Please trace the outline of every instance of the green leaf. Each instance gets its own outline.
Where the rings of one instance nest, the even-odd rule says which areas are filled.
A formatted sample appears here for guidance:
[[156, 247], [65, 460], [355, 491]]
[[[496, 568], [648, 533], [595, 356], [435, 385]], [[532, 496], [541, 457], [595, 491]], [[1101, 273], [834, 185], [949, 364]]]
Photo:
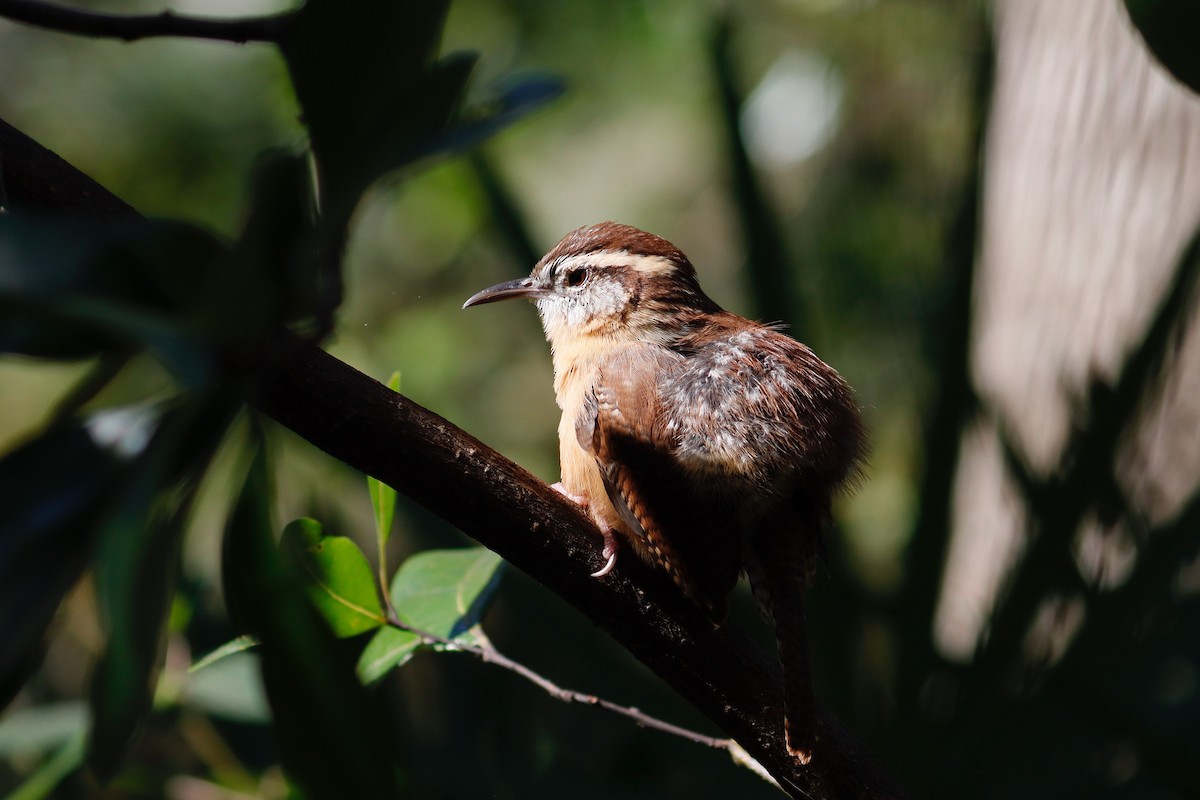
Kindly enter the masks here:
[[497, 587], [498, 570], [503, 561], [498, 555], [483, 547], [425, 551], [414, 555], [406, 561], [393, 582], [391, 598], [402, 620], [422, 630], [446, 637], [453, 637], [478, 623]]
[[368, 475], [367, 482], [375, 521], [378, 550], [381, 557], [385, 554], [386, 544], [390, 537], [394, 521], [394, 516], [397, 493], [391, 487]]
[[420, 637], [410, 632], [391, 627], [383, 627], [376, 632], [364, 649], [358, 661], [357, 670], [360, 680], [366, 684], [371, 684], [383, 679], [391, 670], [406, 664], [421, 644]]
[[300, 569], [308, 595], [335, 634], [340, 637], [355, 636], [380, 626], [386, 621], [369, 563], [355, 542], [346, 537], [325, 535], [319, 522], [309, 519], [298, 519], [284, 529], [280, 547]]
[[207, 321], [209, 332], [220, 332], [227, 316], [205, 320], [194, 318], [181, 325], [178, 315], [193, 304], [210, 265], [221, 258], [225, 249], [215, 238], [193, 226], [165, 221], [100, 222], [73, 217], [39, 216], [24, 217], [0, 216], [0, 350], [45, 358], [78, 358], [123, 348], [147, 346], [187, 383], [201, 383], [212, 369], [207, 352], [197, 343], [192, 325]]
[[317, 798], [335, 797], [392, 800], [403, 795], [397, 773], [385, 743], [390, 739], [377, 703], [373, 703], [353, 673], [353, 665], [305, 595], [305, 591], [283, 562], [272, 536], [268, 468], [259, 433], [255, 435], [253, 459], [227, 526], [223, 544], [223, 572], [227, 606], [244, 632], [253, 632], [259, 637], [263, 679], [283, 767], [306, 795]]
[[115, 501], [102, 526], [95, 568], [97, 593], [109, 640], [92, 676], [92, 732], [88, 756], [89, 766], [102, 781], [112, 776], [150, 709], [165, 652], [165, 643], [184, 529], [198, 485], [240, 403], [222, 394], [196, 395], [164, 415], [156, 433], [115, 495]]
[[[393, 527], [397, 494], [394, 489], [371, 476], [366, 476], [376, 528], [376, 539], [380, 590], [386, 592], [387, 582], [387, 556], [386, 549]], [[397, 370], [391, 376], [386, 385], [395, 392], [400, 392], [400, 374]]]
[[99, 695], [94, 696], [95, 762], [102, 774], [112, 768], [150, 705], [173, 563], [170, 554], [178, 544], [179, 522], [169, 515], [157, 518], [161, 525], [147, 524], [147, 514], [162, 489], [197, 467], [206, 450], [202, 440], [208, 435], [213, 449], [231, 412], [226, 411], [215, 431], [193, 414], [178, 409], [162, 418], [154, 407], [133, 407], [97, 413], [83, 425], [58, 427], [0, 460], [0, 481], [13, 499], [0, 510], [0, 641], [0, 681], [5, 701], [13, 695], [35, 660], [41, 635], [66, 591], [74, 584], [100, 539], [102, 543], [97, 582], [102, 585], [112, 634], [96, 674]]
[[127, 488], [114, 515], [104, 524], [97, 575], [97, 594], [101, 597], [108, 638], [103, 654], [93, 671], [91, 691], [92, 727], [88, 757], [89, 766], [103, 783], [114, 775], [137, 730], [150, 711], [164, 649], [167, 612], [178, 569], [178, 552], [183, 528], [183, 509], [150, 509], [160, 489], [169, 453], [153, 453]]
[[69, 775], [82, 765], [85, 749], [85, 733], [81, 730], [67, 741], [20, 785], [7, 795], [6, 800], [39, 800], [51, 796], [57, 786]]
[[[498, 587], [501, 558], [484, 547], [426, 551], [407, 559], [394, 578], [391, 591], [391, 601], [402, 621], [420, 631], [467, 644], [477, 644], [479, 640], [474, 631]], [[392, 628], [384, 628], [377, 632], [360, 657], [358, 671], [363, 682], [374, 682], [409, 660], [420, 645], [419, 637], [409, 632]]]
[[257, 646], [259, 642], [253, 636], [242, 635], [218, 647], [191, 665], [188, 670], [189, 674], [197, 672], [218, 662], [228, 657]]
[[560, 77], [547, 74], [537, 74], [508, 79], [490, 96], [477, 105], [473, 105], [464, 112], [463, 119], [427, 145], [418, 155], [424, 157], [442, 153], [456, 153], [472, 148], [524, 116], [538, 109], [562, 95], [566, 86]]
[[442, 81], [432, 64], [449, 1], [397, 2], [393, 0], [360, 0], [350, 12], [339, 0], [308, 0], [298, 13], [282, 49], [311, 137], [319, 168], [324, 212], [332, 217], [334, 228], [342, 228], [363, 189], [379, 174], [397, 165], [386, 163], [385, 154], [395, 149], [412, 151], [444, 128], [461, 92], [465, 74], [450, 82]]
[[[257, 724], [268, 724], [271, 718], [270, 711], [263, 688], [258, 658], [244, 650], [228, 653], [219, 659], [208, 659], [208, 668], [200, 672], [190, 670], [183, 692], [184, 702], [210, 715], [237, 722]], [[224, 647], [240, 642], [248, 647], [258, 643], [250, 637], [240, 637]]]
[[211, 302], [226, 307], [226, 319], [241, 327], [240, 336], [254, 336], [262, 331], [311, 318], [317, 313], [322, 290], [320, 282], [321, 267], [315, 234], [317, 214], [308, 155], [276, 150], [259, 156], [253, 172], [251, 209], [238, 241], [233, 246], [230, 258], [216, 267], [224, 274], [213, 282], [214, 295]]
[[[381, 562], [385, 547], [390, 536], [393, 525], [397, 494], [394, 489], [371, 476], [367, 476], [367, 482], [373, 510]], [[391, 376], [386, 384], [392, 391], [400, 392], [400, 374], [397, 370]]]
[[130, 456], [121, 448], [130, 438], [148, 436], [148, 430], [140, 430], [125, 437], [112, 432], [106, 435], [86, 426], [73, 425], [56, 428], [34, 439], [0, 459], [0, 481], [6, 500], [0, 507], [0, 643], [0, 708], [8, 704], [38, 660], [42, 636], [62, 599], [79, 578], [95, 545], [98, 518], [107, 496]]
[[317, 169], [322, 216], [315, 236], [324, 313], [337, 304], [341, 296], [340, 264], [351, 216], [363, 192], [379, 177], [440, 152], [465, 149], [561, 92], [561, 84], [548, 78], [528, 79], [507, 87], [481, 113], [459, 115], [468, 80], [479, 56], [461, 52], [435, 58], [450, 0], [359, 0], [351, 10], [337, 0], [308, 0], [297, 12], [281, 47], [309, 134]]
[[84, 734], [88, 724], [88, 708], [83, 702], [64, 702], [19, 709], [5, 715], [0, 721], [0, 757], [11, 759], [16, 756], [42, 753], [61, 746], [72, 738]]
[[1195, 91], [1200, 90], [1200, 5], [1193, 0], [1124, 0], [1131, 18], [1155, 56], [1176, 78]]
[[33, 800], [52, 796], [53, 790], [64, 778], [80, 766], [83, 760], [88, 722], [88, 710], [85, 704], [77, 702], [67, 702], [21, 709], [6, 715], [0, 722], [0, 756], [11, 761], [17, 758], [26, 758], [54, 750], [53, 754], [5, 796], [6, 800]]

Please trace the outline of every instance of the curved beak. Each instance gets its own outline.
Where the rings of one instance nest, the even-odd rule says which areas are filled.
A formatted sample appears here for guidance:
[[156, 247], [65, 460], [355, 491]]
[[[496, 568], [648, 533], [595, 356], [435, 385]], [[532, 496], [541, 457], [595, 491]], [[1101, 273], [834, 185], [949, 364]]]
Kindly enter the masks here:
[[545, 290], [537, 285], [532, 277], [526, 277], [513, 280], [490, 287], [479, 292], [470, 297], [463, 305], [463, 309], [470, 307], [517, 297], [533, 299], [545, 293]]

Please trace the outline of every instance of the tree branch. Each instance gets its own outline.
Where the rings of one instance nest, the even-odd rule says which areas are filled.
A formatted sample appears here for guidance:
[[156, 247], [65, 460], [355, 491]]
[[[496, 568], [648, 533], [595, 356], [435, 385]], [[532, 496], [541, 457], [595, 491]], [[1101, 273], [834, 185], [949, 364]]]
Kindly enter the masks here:
[[[665, 577], [630, 557], [600, 581], [588, 576], [599, 564], [599, 533], [579, 509], [528, 472], [437, 415], [314, 346], [285, 335], [265, 349], [265, 377], [251, 405], [341, 461], [396, 488], [462, 530], [553, 591], [615, 639], [742, 746], [795, 798], [902, 798], [908, 796], [892, 775], [838, 719], [818, 705], [816, 711], [817, 749], [812, 763], [805, 768], [785, 752], [781, 728], [783, 686], [777, 663], [731, 625], [714, 628], [707, 616], [684, 598]], [[10, 141], [31, 142], [0, 121], [0, 160], [14, 209], [32, 206], [52, 210], [55, 196], [79, 212], [73, 189], [95, 192], [96, 184], [44, 149], [24, 147], [22, 161], [10, 160]], [[51, 196], [28, 197], [29, 175], [46, 176], [59, 190]], [[101, 202], [100, 214], [109, 214], [116, 199]]]
[[795, 785], [804, 797], [903, 797], [891, 777], [831, 713], [817, 709], [818, 747], [812, 764], [805, 769], [785, 752], [782, 742], [782, 683], [777, 664], [731, 625], [715, 628], [705, 614], [681, 596], [670, 583], [635, 559], [626, 559], [603, 581], [588, 576], [600, 563], [599, 535], [580, 510], [531, 474], [445, 420], [318, 349], [283, 346], [272, 360], [279, 370], [250, 404], [333, 456], [393, 486], [493, 550], [567, 601], [620, 643], [738, 742], [783, 785]]
[[83, 11], [31, 0], [0, 0], [0, 17], [41, 28], [95, 38], [114, 38], [129, 41], [152, 37], [175, 36], [243, 43], [253, 41], [280, 42], [295, 12], [262, 17], [227, 19], [221, 18], [180, 16], [168, 11], [153, 15], [117, 15]]

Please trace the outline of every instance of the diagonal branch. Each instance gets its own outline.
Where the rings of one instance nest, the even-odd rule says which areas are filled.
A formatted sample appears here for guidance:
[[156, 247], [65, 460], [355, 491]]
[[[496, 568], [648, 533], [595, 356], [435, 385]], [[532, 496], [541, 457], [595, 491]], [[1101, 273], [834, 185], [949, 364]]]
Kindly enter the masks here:
[[[444, 419], [312, 345], [285, 334], [265, 345], [257, 363], [240, 365], [265, 376], [250, 404], [334, 457], [398, 489], [494, 551], [563, 598], [622, 645], [736, 741], [796, 798], [902, 798], [908, 796], [890, 773], [840, 721], [821, 706], [816, 709], [817, 746], [814, 761], [805, 768], [785, 752], [781, 728], [783, 685], [776, 661], [730, 625], [715, 629], [706, 615], [680, 595], [671, 582], [634, 559], [627, 559], [601, 581], [588, 577], [599, 562], [598, 532], [578, 508], [525, 470]], [[56, 209], [55, 198], [81, 211], [72, 191], [96, 192], [96, 183], [0, 121], [0, 168], [8, 178], [12, 208]], [[58, 191], [33, 199], [24, 193], [32, 174], [53, 182]], [[21, 160], [10, 159], [12, 142], [24, 143]], [[111, 215], [116, 198], [109, 197], [100, 207]]]
[[78, 10], [31, 0], [0, 0], [0, 16], [13, 21], [51, 30], [96, 38], [114, 38], [131, 41], [152, 37], [175, 36], [243, 43], [252, 41], [280, 42], [295, 12], [270, 16], [243, 18], [222, 18], [181, 16], [168, 11], [152, 15], [117, 15]]
[[782, 748], [782, 682], [776, 663], [732, 626], [714, 628], [705, 614], [678, 594], [671, 584], [633, 559], [627, 559], [602, 581], [588, 577], [599, 564], [598, 533], [579, 509], [531, 474], [455, 426], [317, 348], [293, 343], [282, 345], [271, 359], [279, 369], [251, 404], [329, 454], [393, 486], [493, 550], [563, 598], [609, 634], [731, 736], [784, 785], [794, 784], [811, 797], [903, 797], [890, 776], [832, 714], [818, 709], [818, 748], [813, 764], [803, 768]]

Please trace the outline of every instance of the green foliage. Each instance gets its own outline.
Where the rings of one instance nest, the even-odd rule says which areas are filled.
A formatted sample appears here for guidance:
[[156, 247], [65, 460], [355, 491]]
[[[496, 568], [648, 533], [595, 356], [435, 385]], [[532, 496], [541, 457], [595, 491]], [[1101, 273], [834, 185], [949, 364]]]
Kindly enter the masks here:
[[257, 639], [249, 635], [243, 635], [231, 640], [213, 650], [191, 665], [188, 670], [189, 673], [195, 673], [229, 657], [253, 648], [258, 644]]
[[86, 729], [88, 709], [85, 704], [77, 702], [65, 702], [34, 709], [21, 709], [13, 711], [0, 720], [0, 755], [9, 757], [32, 752], [44, 752], [61, 746], [78, 735], [81, 739]]
[[[381, 588], [387, 586], [387, 544], [390, 538], [394, 523], [397, 495], [396, 490], [371, 476], [367, 476], [367, 481], [374, 519], [376, 536], [376, 548]], [[387, 383], [388, 388], [396, 392], [400, 392], [400, 374], [397, 370], [390, 377]]]
[[174, 588], [183, 533], [199, 479], [239, 404], [226, 397], [199, 394], [183, 405], [166, 412], [134, 471], [120, 489], [109, 516], [100, 527], [100, 540], [95, 564], [97, 588], [108, 629], [108, 642], [94, 673], [91, 698], [92, 722], [88, 762], [94, 773], [104, 780], [116, 773], [128, 745], [150, 709], [164, 653], [164, 640]]
[[492, 133], [502, 125], [559, 94], [558, 82], [545, 78], [518, 83], [502, 94], [500, 102], [455, 132], [452, 128], [478, 56], [461, 52], [438, 59], [436, 53], [449, 5], [448, 0], [415, 3], [369, 0], [358, 4], [351, 15], [336, 0], [309, 0], [298, 13], [282, 48], [310, 133], [322, 181], [322, 199], [332, 244], [340, 245], [342, 232], [361, 193], [380, 175], [446, 149], [460, 149]]
[[[328, 635], [355, 636], [385, 622], [372, 574], [364, 556], [348, 538], [324, 535], [319, 522], [299, 519], [285, 527], [278, 556], [270, 538], [268, 471], [260, 446], [244, 484], [226, 534], [223, 560], [228, 605], [247, 633], [198, 662], [193, 669], [210, 674], [256, 643], [274, 724], [288, 772], [307, 791], [320, 798], [350, 791], [354, 797], [395, 796], [397, 773], [386, 747], [387, 727]], [[407, 622], [429, 633], [463, 642], [478, 642], [477, 624], [495, 588], [499, 558], [481, 547], [465, 550], [422, 553], [408, 560], [397, 574], [390, 595]], [[365, 649], [359, 670], [365, 680], [374, 680], [404, 662], [421, 642], [415, 634], [384, 626]], [[398, 634], [407, 646], [401, 648], [390, 634]], [[352, 778], [342, 772], [353, 768]]]
[[[321, 188], [318, 202], [308, 153], [274, 150], [261, 155], [254, 169], [249, 211], [239, 235], [230, 243], [183, 221], [138, 219], [86, 220], [48, 210], [35, 214], [19, 195], [0, 225], [0, 352], [46, 359], [98, 358], [97, 365], [65, 399], [54, 425], [0, 460], [0, 480], [14, 499], [0, 513], [0, 697], [11, 700], [37, 662], [44, 632], [65, 594], [93, 561], [107, 638], [92, 678], [88, 764], [102, 782], [118, 772], [125, 752], [149, 716], [163, 662], [169, 610], [177, 588], [180, 551], [198, 486], [244, 398], [262, 378], [260, 356], [281, 329], [323, 334], [340, 299], [342, 249], [349, 217], [366, 188], [381, 175], [442, 151], [467, 147], [558, 93], [557, 83], [546, 79], [515, 83], [475, 115], [458, 113], [475, 57], [435, 57], [448, 4], [370, 1], [350, 11], [327, 0], [311, 0], [294, 15], [280, 44], [309, 132]], [[260, 545], [266, 487], [260, 455], [230, 526], [246, 538], [228, 537], [225, 564], [230, 613], [260, 640], [266, 687], [289, 771], [315, 795], [329, 796], [343, 766], [356, 767], [356, 780], [340, 787], [352, 796], [394, 796], [398, 783], [378, 729], [349, 730], [368, 704], [348, 662], [326, 652], [324, 620], [338, 636], [348, 637], [379, 627], [387, 620], [374, 577], [362, 552], [347, 538], [326, 536], [316, 522], [299, 520], [284, 531], [283, 547], [304, 577], [297, 584]], [[173, 375], [172, 399], [120, 415], [108, 410], [82, 424], [72, 419], [126, 374], [138, 353], [149, 353]], [[372, 486], [381, 568], [394, 513], [395, 491], [376, 483]], [[243, 638], [211, 655], [210, 664], [248, 644]], [[264, 586], [279, 590], [278, 607], [264, 605]], [[337, 746], [317, 745], [329, 731], [340, 731]]]
[[65, 777], [78, 768], [84, 760], [86, 744], [87, 708], [83, 703], [62, 703], [35, 709], [20, 710], [7, 715], [0, 723], [0, 756], [21, 758], [49, 752], [49, 757], [23, 780], [19, 786], [5, 795], [6, 800], [36, 800], [52, 796], [57, 785]]
[[269, 507], [271, 496], [266, 455], [260, 442], [252, 446], [252, 461], [229, 520], [222, 549], [227, 603], [243, 631], [258, 638], [263, 679], [284, 767], [306, 793], [315, 797], [393, 798], [400, 795], [399, 777], [378, 705], [371, 702], [339, 650], [333, 635], [311, 603], [309, 594], [280, 555], [273, 538]]
[[352, 14], [335, 0], [310, 0], [298, 12], [283, 51], [297, 96], [304, 111], [315, 155], [320, 166], [324, 206], [332, 211], [335, 225], [344, 223], [362, 191], [378, 174], [407, 162], [445, 127], [460, 97], [471, 65], [456, 61], [434, 64], [440, 32], [449, 4], [444, 0], [418, 3], [369, 0], [357, 4]]
[[[161, 221], [92, 222], [66, 217], [0, 217], [0, 306], [5, 312], [0, 323], [0, 351], [46, 358], [73, 359], [121, 349], [149, 348], [186, 383], [199, 384], [211, 374], [208, 354], [195, 342], [196, 335], [218, 334], [217, 317], [192, 311], [212, 265], [225, 255], [223, 247], [208, 235], [186, 224]], [[191, 321], [208, 322], [207, 330], [191, 330]]]
[[[358, 673], [364, 682], [376, 682], [392, 670], [406, 663], [422, 644], [422, 633], [465, 644], [479, 644], [480, 638], [479, 623], [497, 589], [501, 559], [489, 550], [477, 547], [454, 550], [426, 551], [410, 557], [399, 569], [391, 584], [390, 599], [401, 621], [413, 631], [387, 627], [377, 631], [363, 652], [358, 664]], [[445, 649], [441, 643], [428, 643], [434, 649]]]
[[240, 236], [226, 259], [212, 267], [217, 287], [212, 300], [225, 310], [226, 337], [252, 337], [282, 325], [303, 322], [318, 312], [320, 305], [320, 262], [316, 246], [317, 214], [309, 160], [305, 155], [275, 149], [259, 155], [252, 177], [252, 194], [249, 214]]
[[385, 554], [385, 549], [392, 530], [394, 519], [396, 495], [395, 490], [374, 478], [368, 477], [369, 490], [375, 522], [378, 549], [381, 557]]
[[259, 643], [254, 637], [242, 636], [233, 640], [190, 668], [182, 697], [186, 705], [217, 718], [243, 723], [270, 724], [271, 714], [264, 691], [259, 661], [256, 655], [247, 651]]
[[[365, 558], [350, 539], [325, 535], [317, 521], [297, 520], [286, 526], [280, 548], [292, 559], [309, 600], [336, 636], [347, 637], [378, 629], [360, 656], [357, 671], [364, 683], [375, 683], [403, 664], [421, 647], [437, 651], [454, 648], [442, 641], [424, 641], [425, 634], [458, 644], [479, 645], [484, 639], [479, 625], [497, 590], [502, 559], [485, 548], [426, 551], [411, 557], [399, 568], [391, 584], [390, 599], [399, 616], [399, 625], [386, 623]], [[189, 672], [210, 671], [216, 665], [259, 645], [258, 637], [245, 634], [217, 648], [191, 666]]]
[[71, 588], [84, 568], [94, 543], [107, 493], [123, 473], [120, 455], [97, 441], [84, 426], [72, 426], [50, 431], [8, 454], [0, 463], [0, 482], [8, 496], [0, 529], [0, 639], [6, 644], [0, 650], [0, 701], [7, 706], [39, 658], [42, 634], [66, 592]]
[[345, 537], [325, 535], [320, 523], [310, 519], [301, 519], [286, 525], [280, 545], [301, 573], [308, 596], [337, 637], [355, 636], [380, 626], [386, 622], [369, 564], [361, 551], [353, 541]]
[[66, 777], [77, 769], [83, 760], [86, 738], [81, 732], [68, 740], [60, 747], [25, 780], [20, 787], [8, 794], [6, 800], [39, 800], [46, 797], [52, 797], [57, 785]]

